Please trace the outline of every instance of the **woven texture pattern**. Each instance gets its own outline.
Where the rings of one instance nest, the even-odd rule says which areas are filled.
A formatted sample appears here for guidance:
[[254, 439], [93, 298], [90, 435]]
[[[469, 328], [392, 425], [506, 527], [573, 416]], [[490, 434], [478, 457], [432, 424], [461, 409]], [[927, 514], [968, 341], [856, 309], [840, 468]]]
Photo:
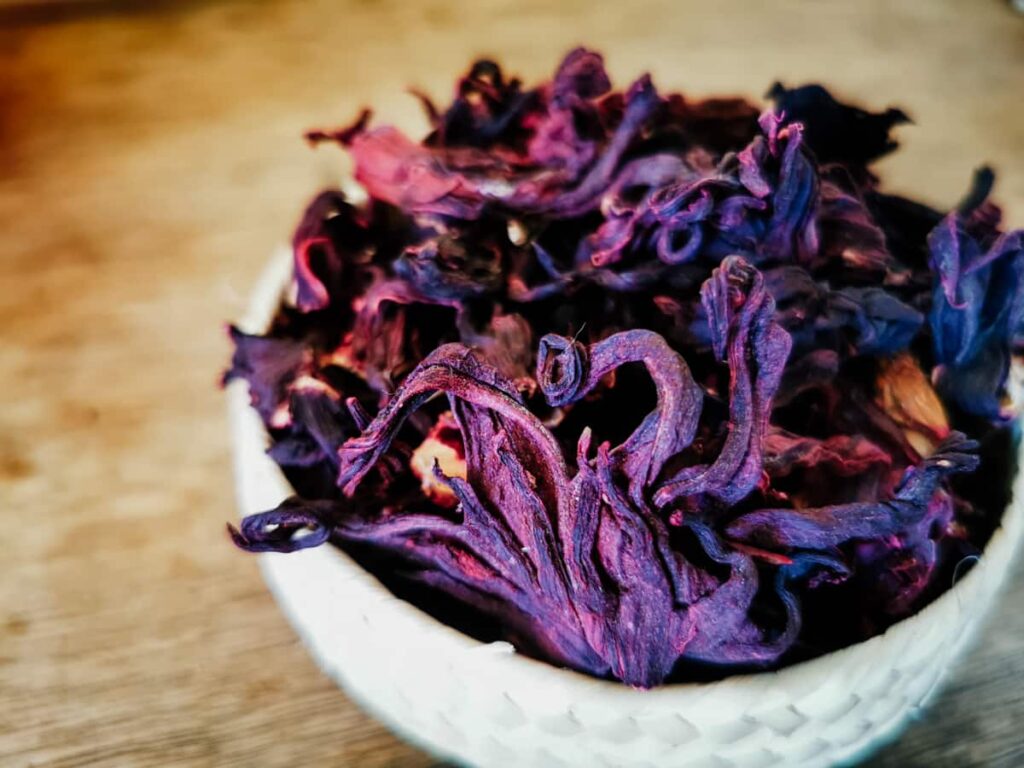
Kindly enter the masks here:
[[[891, 737], [926, 704], [977, 631], [995, 601], [1024, 530], [1023, 487], [1018, 476], [1011, 505], [979, 564], [950, 590], [923, 611], [867, 642], [777, 672], [735, 677], [715, 683], [675, 685], [644, 692], [593, 679], [518, 656], [507, 643], [481, 644], [455, 631], [394, 596], [340, 551], [327, 547], [286, 555], [261, 555], [263, 573], [283, 609], [323, 669], [367, 709], [401, 735], [439, 755], [478, 766], [706, 766], [716, 768], [753, 768], [763, 766], [824, 766], [851, 761]], [[271, 508], [292, 492], [285, 479], [264, 451], [268, 439], [258, 416], [249, 407], [246, 386], [237, 381], [229, 389], [239, 506], [243, 516]], [[288, 277], [289, 261], [282, 256], [274, 260], [257, 289], [246, 324], [253, 330], [263, 329], [272, 315]]]

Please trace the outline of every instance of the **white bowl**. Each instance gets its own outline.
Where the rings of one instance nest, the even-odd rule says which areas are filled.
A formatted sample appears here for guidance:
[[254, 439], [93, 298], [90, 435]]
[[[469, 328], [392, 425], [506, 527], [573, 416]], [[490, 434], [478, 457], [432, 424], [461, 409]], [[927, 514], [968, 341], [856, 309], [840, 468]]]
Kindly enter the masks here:
[[[645, 692], [557, 668], [516, 654], [508, 643], [483, 644], [443, 624], [396, 597], [337, 548], [327, 546], [286, 555], [261, 554], [262, 571], [279, 604], [321, 667], [352, 697], [402, 737], [439, 756], [476, 766], [703, 766], [747, 768], [758, 766], [823, 766], [852, 761], [897, 735], [902, 725], [927, 703], [977, 632], [1010, 569], [1024, 526], [1021, 476], [1016, 477], [1014, 499], [978, 564], [949, 591], [918, 613], [868, 641], [774, 672], [737, 676], [713, 683], [668, 685]], [[271, 509], [293, 492], [278, 467], [264, 453], [269, 439], [257, 414], [249, 407], [246, 385], [237, 381], [229, 389], [238, 502], [242, 516]], [[264, 331], [289, 283], [290, 263], [286, 253], [273, 260], [252, 298], [245, 330]]]

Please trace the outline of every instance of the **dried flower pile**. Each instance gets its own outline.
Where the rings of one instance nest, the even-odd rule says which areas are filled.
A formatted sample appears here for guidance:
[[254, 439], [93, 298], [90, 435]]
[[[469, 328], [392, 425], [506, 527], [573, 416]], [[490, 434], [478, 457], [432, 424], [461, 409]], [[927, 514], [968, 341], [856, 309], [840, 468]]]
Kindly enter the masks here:
[[[225, 379], [243, 378], [273, 439], [270, 451], [301, 495], [230, 530], [237, 545], [248, 550], [288, 552], [332, 541], [400, 585], [415, 583], [426, 607], [457, 605], [532, 656], [643, 688], [708, 670], [764, 668], [860, 639], [909, 614], [947, 584], [951, 566], [983, 544], [999, 516], [1009, 421], [1006, 388], [1012, 344], [1024, 313], [1024, 232], [1001, 233], [999, 210], [987, 200], [992, 174], [982, 170], [964, 201], [948, 214], [882, 191], [868, 164], [895, 147], [889, 131], [908, 118], [897, 109], [874, 114], [838, 103], [821, 86], [771, 89], [774, 108], [761, 114], [748, 101], [661, 95], [645, 75], [623, 92], [613, 90], [599, 54], [578, 48], [564, 59], [552, 81], [530, 89], [481, 60], [457, 83], [455, 99], [443, 112], [423, 98], [433, 129], [419, 144], [392, 127], [371, 127], [367, 112], [351, 127], [308, 137], [345, 146], [368, 200], [357, 204], [335, 189], [323, 192], [309, 206], [294, 236], [294, 295], [264, 336], [231, 331], [236, 353]], [[953, 477], [976, 469], [983, 458], [988, 482]]]

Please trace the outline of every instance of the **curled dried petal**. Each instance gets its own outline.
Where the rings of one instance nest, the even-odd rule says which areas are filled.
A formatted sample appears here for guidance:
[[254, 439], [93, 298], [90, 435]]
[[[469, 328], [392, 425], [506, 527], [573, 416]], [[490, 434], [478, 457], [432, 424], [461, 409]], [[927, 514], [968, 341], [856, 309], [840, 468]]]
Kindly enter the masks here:
[[329, 540], [338, 511], [338, 503], [327, 501], [311, 501], [295, 498], [283, 502], [277, 509], [245, 517], [239, 530], [228, 524], [227, 529], [235, 545], [249, 552], [274, 552], [287, 553], [318, 546]]
[[973, 471], [978, 466], [977, 443], [968, 439], [961, 433], [953, 432], [932, 455], [907, 471], [892, 498], [882, 502], [863, 502], [811, 509], [765, 509], [743, 515], [727, 526], [726, 533], [730, 538], [770, 548], [792, 548], [818, 550], [836, 546], [852, 539], [875, 539], [895, 534], [919, 521], [926, 511], [942, 481], [953, 474]]
[[464, 345], [448, 344], [436, 349], [411, 373], [399, 390], [361, 435], [346, 442], [339, 450], [341, 465], [338, 484], [348, 494], [352, 494], [360, 481], [388, 448], [405, 419], [435, 393], [440, 392], [498, 412], [503, 416], [522, 426], [538, 438], [536, 448], [549, 463], [549, 469], [563, 488], [569, 483], [559, 446], [541, 423], [522, 403], [512, 387], [493, 369], [483, 364]]
[[728, 503], [735, 503], [750, 493], [760, 480], [762, 472], [762, 446], [770, 415], [772, 398], [779, 384], [791, 344], [790, 337], [774, 320], [774, 301], [765, 289], [763, 277], [757, 270], [738, 257], [730, 257], [724, 261], [702, 288], [702, 300], [710, 324], [712, 347], [717, 357], [727, 359], [730, 367], [729, 419], [728, 434], [713, 464], [688, 467], [675, 474], [657, 490], [654, 499], [659, 507], [667, 506], [683, 496], [707, 493]]
[[578, 341], [554, 334], [548, 334], [540, 340], [538, 352], [537, 373], [538, 383], [549, 405], [559, 407], [571, 404], [585, 395], [585, 385], [589, 378], [589, 367], [586, 347]]
[[634, 330], [613, 335], [585, 350], [575, 341], [551, 333], [542, 339], [538, 359], [538, 381], [550, 405], [567, 405], [587, 396], [607, 374], [628, 363], [643, 362], [654, 383], [659, 405], [624, 442], [610, 453], [629, 479], [631, 498], [638, 504], [660, 473], [667, 460], [690, 445], [696, 431], [704, 394], [694, 381], [684, 360], [671, 349], [663, 337], [650, 331]]

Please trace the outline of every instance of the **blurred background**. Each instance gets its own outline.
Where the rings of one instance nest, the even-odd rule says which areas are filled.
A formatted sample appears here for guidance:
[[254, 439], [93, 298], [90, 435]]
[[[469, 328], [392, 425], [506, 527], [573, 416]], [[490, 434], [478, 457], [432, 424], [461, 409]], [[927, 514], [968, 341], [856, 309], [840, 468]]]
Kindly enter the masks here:
[[[945, 209], [960, 198], [975, 166], [987, 161], [1000, 172], [996, 193], [1011, 226], [1024, 226], [1024, 16], [1003, 0], [836, 0], [613, 2], [573, 0], [352, 0], [0, 2], [0, 578], [0, 766], [429, 766], [433, 760], [398, 741], [358, 710], [316, 670], [262, 585], [254, 559], [235, 552], [222, 529], [234, 513], [224, 401], [216, 383], [229, 351], [221, 324], [242, 314], [247, 293], [272, 250], [286, 239], [308, 197], [346, 172], [337, 148], [310, 149], [300, 138], [306, 128], [345, 124], [365, 105], [414, 134], [427, 126], [406, 86], [418, 86], [442, 102], [473, 56], [489, 54], [531, 82], [549, 75], [565, 51], [580, 42], [603, 51], [618, 84], [650, 69], [659, 88], [693, 95], [736, 94], [758, 99], [776, 78], [790, 86], [819, 79], [845, 98], [877, 109], [899, 104], [917, 123], [899, 130], [902, 149], [876, 166], [887, 187]], [[927, 717], [870, 764], [878, 766], [1020, 766], [1024, 755], [1024, 577], [1018, 572], [1001, 614]]]

